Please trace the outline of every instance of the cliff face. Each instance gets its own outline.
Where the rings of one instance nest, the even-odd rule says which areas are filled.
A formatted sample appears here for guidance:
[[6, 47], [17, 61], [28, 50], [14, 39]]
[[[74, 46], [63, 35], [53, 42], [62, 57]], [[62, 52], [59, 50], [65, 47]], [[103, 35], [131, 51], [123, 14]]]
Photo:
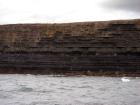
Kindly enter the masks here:
[[136, 71], [140, 69], [140, 20], [124, 20], [122, 21], [95, 22], [72, 23], [58, 24], [26, 24], [4, 25], [0, 25], [0, 68], [7, 68], [20, 69], [24, 68], [29, 69], [39, 69], [50, 70], [55, 69], [68, 71], [73, 70], [121, 70]]

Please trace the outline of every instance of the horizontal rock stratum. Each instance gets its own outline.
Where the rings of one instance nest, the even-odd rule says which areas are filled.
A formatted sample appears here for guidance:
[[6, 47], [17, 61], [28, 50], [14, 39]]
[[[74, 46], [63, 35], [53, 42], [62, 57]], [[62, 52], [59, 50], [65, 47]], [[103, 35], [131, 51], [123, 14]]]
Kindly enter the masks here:
[[112, 21], [90, 22], [69, 23], [59, 24], [22, 24], [0, 25], [0, 72], [3, 73], [33, 73], [31, 72], [48, 74], [53, 73], [73, 73], [84, 72], [88, 73], [95, 72], [104, 73], [108, 71], [116, 73], [124, 72], [132, 74], [132, 73], [136, 73], [140, 75], [140, 18], [135, 20], [120, 20]]

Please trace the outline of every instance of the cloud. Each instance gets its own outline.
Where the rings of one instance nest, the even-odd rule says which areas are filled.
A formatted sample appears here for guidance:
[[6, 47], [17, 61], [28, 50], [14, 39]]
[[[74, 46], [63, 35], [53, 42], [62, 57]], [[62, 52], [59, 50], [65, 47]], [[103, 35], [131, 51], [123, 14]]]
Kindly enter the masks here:
[[140, 13], [140, 0], [107, 0], [102, 3], [102, 4], [104, 8], [112, 9], [121, 10], [127, 11], [136, 12]]
[[[140, 16], [140, 14], [138, 13], [133, 13], [126, 11], [117, 11], [113, 9], [116, 9], [131, 10], [139, 12], [140, 8], [139, 7], [139, 0], [111, 0], [113, 1], [109, 0], [0, 0], [0, 24], [27, 23], [50, 23], [69, 22], [88, 21], [92, 21], [109, 20], [124, 19], [139, 18]], [[138, 2], [133, 2], [136, 1]], [[110, 9], [105, 9], [108, 8]]]

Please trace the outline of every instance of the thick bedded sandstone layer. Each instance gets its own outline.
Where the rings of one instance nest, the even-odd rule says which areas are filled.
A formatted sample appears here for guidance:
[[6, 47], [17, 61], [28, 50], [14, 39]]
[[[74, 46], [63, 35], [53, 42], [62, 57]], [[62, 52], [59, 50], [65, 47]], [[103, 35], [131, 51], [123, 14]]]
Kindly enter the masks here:
[[12, 73], [13, 72], [21, 72], [25, 71], [29, 73], [32, 72], [43, 73], [47, 73], [54, 72], [52, 73], [73, 72], [78, 72], [82, 71], [83, 72], [88, 71], [88, 73], [94, 71], [98, 71], [102, 72], [111, 71], [123, 72], [123, 71], [131, 73], [140, 73], [140, 20], [124, 20], [120, 21], [96, 22], [67, 23], [63, 24], [25, 24], [5, 25], [1, 25], [0, 28], [0, 73], [8, 72]]

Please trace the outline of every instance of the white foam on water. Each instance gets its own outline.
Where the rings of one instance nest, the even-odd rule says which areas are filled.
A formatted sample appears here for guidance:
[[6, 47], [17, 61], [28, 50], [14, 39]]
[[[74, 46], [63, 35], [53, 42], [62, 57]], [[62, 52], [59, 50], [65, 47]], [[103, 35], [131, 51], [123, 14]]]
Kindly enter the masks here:
[[122, 82], [130, 82], [130, 79], [127, 77], [123, 77], [121, 78]]

